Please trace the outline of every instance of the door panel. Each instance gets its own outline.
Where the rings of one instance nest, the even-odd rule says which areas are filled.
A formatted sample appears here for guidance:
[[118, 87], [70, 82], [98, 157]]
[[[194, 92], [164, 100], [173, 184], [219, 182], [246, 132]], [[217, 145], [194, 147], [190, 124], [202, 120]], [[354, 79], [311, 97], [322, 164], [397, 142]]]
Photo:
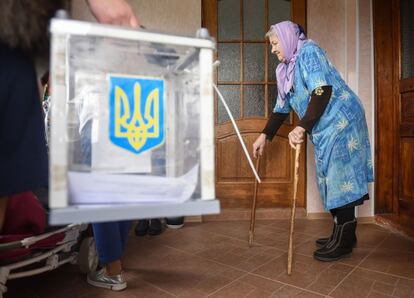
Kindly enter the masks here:
[[414, 123], [414, 91], [410, 91], [402, 94], [401, 101], [401, 124], [407, 124], [409, 125]]
[[414, 219], [414, 88], [407, 82], [411, 80], [414, 84], [414, 78], [404, 79], [405, 84], [400, 84], [401, 87], [405, 87], [405, 89], [401, 88], [401, 113], [400, 136], [400, 158], [399, 162], [400, 166], [399, 185], [399, 213], [402, 217], [407, 218]]
[[[292, 19], [304, 26], [306, 8], [304, 0], [203, 0], [203, 24], [217, 41], [217, 57], [221, 63], [217, 71], [216, 84], [226, 100], [236, 120], [247, 147], [251, 152], [252, 144], [264, 127], [276, 101], [277, 89], [275, 78], [275, 69], [277, 65], [277, 58], [270, 53], [269, 45], [264, 36], [268, 29], [269, 25], [283, 20]], [[231, 123], [223, 106], [216, 98], [216, 184], [217, 196], [224, 208], [249, 208], [253, 193], [254, 178]], [[288, 144], [287, 135], [297, 122], [296, 118], [291, 115], [279, 131], [272, 143], [268, 143], [265, 154], [262, 159], [259, 174], [264, 182], [259, 186], [258, 199], [258, 206], [264, 208], [288, 206], [293, 194], [293, 152]], [[298, 207], [305, 207], [305, 146], [303, 146], [300, 168], [300, 182], [298, 194]]]
[[[217, 170], [217, 182], [234, 182], [232, 181], [252, 183], [253, 175], [249, 165], [240, 158], [243, 154], [238, 138], [232, 134], [231, 136], [219, 139], [217, 143], [217, 151], [218, 157], [217, 161], [223, 165]], [[258, 174], [262, 177], [266, 177], [267, 182], [289, 182], [291, 179], [291, 156], [290, 152], [291, 150], [288, 141], [284, 138], [277, 136], [269, 146], [261, 160], [262, 165]], [[244, 140], [247, 146], [252, 145], [257, 136], [257, 133], [244, 133]]]
[[401, 149], [401, 160], [404, 161], [401, 168], [401, 184], [400, 182], [401, 190], [401, 198], [414, 202], [414, 179], [413, 181], [414, 173], [414, 140], [410, 139], [404, 140], [403, 138]]
[[375, 48], [376, 103], [377, 113], [376, 136], [376, 214], [393, 214], [382, 217], [390, 221], [407, 233], [414, 235], [414, 85], [414, 60], [413, 56], [414, 46], [414, 24], [411, 19], [414, 14], [414, 2], [410, 0], [374, 0], [373, 4]]
[[[399, 12], [400, 44], [399, 52], [400, 56], [400, 78], [399, 82], [400, 102], [400, 115], [399, 134], [400, 156], [399, 165], [400, 169], [399, 178], [399, 213], [402, 217], [407, 218], [414, 219], [414, 54], [414, 23], [412, 20], [414, 13], [414, 5], [413, 1], [407, 0], [400, 0], [399, 9], [394, 10]], [[395, 7], [398, 8], [398, 3]]]

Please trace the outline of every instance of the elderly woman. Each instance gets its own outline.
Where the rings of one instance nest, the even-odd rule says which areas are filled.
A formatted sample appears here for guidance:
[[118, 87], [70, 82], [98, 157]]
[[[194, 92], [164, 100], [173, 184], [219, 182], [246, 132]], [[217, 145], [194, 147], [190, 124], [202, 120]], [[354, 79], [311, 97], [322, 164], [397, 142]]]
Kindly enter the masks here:
[[271, 43], [272, 53], [276, 55], [281, 62], [277, 67], [276, 71], [278, 91], [277, 103], [263, 131], [253, 145], [253, 156], [261, 155], [267, 140], [271, 141], [292, 108], [300, 118], [300, 122], [288, 135], [290, 145], [294, 148], [304, 141], [306, 132], [314, 146], [318, 188], [325, 209], [330, 211], [334, 219], [333, 233], [330, 237], [318, 239], [316, 243], [320, 248], [314, 252], [314, 257], [321, 261], [334, 261], [351, 254], [357, 240], [355, 234], [357, 223], [355, 216], [355, 206], [363, 204], [364, 200], [368, 200], [368, 183], [373, 181], [371, 152], [366, 121], [363, 107], [358, 97], [343, 80], [336, 69], [327, 58], [325, 53], [314, 41], [307, 39], [301, 27], [293, 22], [285, 21], [272, 26], [266, 36]]

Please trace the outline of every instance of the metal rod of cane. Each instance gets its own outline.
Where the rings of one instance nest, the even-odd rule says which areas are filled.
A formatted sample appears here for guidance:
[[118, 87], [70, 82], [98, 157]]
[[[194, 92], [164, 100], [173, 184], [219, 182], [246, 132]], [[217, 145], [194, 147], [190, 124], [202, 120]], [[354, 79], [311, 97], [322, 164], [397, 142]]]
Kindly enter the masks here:
[[[254, 184], [254, 190], [252, 203], [251, 212], [250, 222], [249, 237], [249, 246], [252, 246], [253, 244], [254, 234], [255, 222], [256, 212], [256, 208], [258, 189], [258, 183], [257, 179], [255, 179]], [[256, 170], [257, 174], [259, 172], [260, 162], [260, 156], [257, 157], [256, 166]]]
[[299, 160], [301, 147], [300, 143], [296, 145], [295, 154], [295, 158], [294, 177], [294, 181], [293, 196], [291, 212], [290, 225], [289, 237], [288, 250], [288, 254], [287, 275], [291, 275], [292, 268], [293, 250], [293, 237], [295, 221], [296, 206], [297, 196], [297, 192], [299, 176]]

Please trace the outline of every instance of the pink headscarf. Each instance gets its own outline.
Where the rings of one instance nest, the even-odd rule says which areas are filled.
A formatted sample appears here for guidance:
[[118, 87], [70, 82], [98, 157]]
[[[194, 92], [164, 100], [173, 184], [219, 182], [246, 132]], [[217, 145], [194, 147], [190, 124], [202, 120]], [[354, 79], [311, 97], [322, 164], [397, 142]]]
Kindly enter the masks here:
[[303, 45], [309, 41], [304, 33], [302, 28], [297, 24], [290, 21], [284, 21], [271, 26], [270, 29], [277, 37], [284, 53], [285, 58], [283, 62], [278, 65], [276, 69], [276, 74], [278, 90], [278, 106], [283, 107], [285, 103], [285, 99], [286, 95], [290, 90], [293, 84], [295, 64], [299, 51]]

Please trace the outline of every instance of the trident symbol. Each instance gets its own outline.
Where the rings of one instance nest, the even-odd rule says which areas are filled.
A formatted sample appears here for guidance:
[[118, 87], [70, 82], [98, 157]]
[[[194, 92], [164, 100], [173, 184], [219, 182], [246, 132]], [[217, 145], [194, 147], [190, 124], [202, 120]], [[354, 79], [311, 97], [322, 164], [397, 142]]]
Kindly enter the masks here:
[[[131, 118], [131, 110], [126, 93], [118, 86], [115, 87], [115, 137], [120, 137], [127, 138], [130, 145], [137, 151], [144, 146], [148, 138], [155, 138], [159, 137], [159, 90], [155, 89], [149, 94], [145, 103], [145, 112], [143, 117], [141, 113], [141, 87], [137, 81], [134, 85], [134, 110]], [[121, 107], [123, 107], [123, 112], [122, 114]]]

